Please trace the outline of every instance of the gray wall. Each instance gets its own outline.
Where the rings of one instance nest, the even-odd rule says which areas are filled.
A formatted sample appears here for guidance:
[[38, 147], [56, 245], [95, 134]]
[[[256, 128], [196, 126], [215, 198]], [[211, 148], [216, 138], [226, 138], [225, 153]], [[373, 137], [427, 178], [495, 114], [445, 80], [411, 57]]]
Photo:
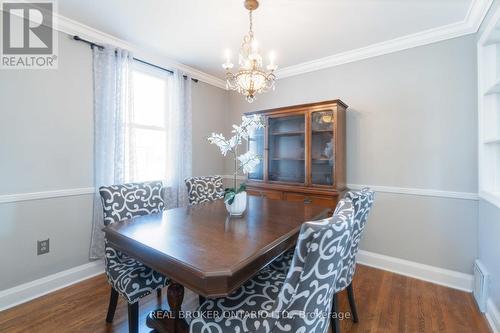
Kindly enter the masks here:
[[192, 95], [193, 121], [193, 175], [196, 176], [220, 174], [224, 174], [224, 159], [216, 146], [208, 143], [207, 137], [213, 132], [223, 132], [226, 128], [227, 114], [229, 99], [227, 91], [218, 88], [200, 81], [200, 82], [193, 84]]
[[[59, 34], [59, 70], [1, 70], [0, 78], [0, 195], [66, 189], [92, 187], [92, 144], [93, 140], [92, 91], [92, 64], [91, 51], [87, 45], [73, 41], [66, 34]], [[0, 290], [5, 289], [88, 262], [88, 251], [91, 227], [92, 195], [76, 196], [0, 204], [0, 267], [4, 267], [0, 276]], [[211, 130], [222, 128], [229, 95], [223, 90], [200, 82], [193, 84], [193, 174], [213, 173], [224, 174], [223, 161], [214, 149], [205, 142]], [[36, 240], [50, 237], [50, 254], [36, 256]]]
[[[477, 193], [477, 171], [476, 60], [474, 35], [446, 41], [279, 80], [276, 91], [262, 95], [252, 104], [248, 104], [240, 95], [231, 94], [230, 104], [231, 122], [237, 122], [242, 112], [340, 98], [349, 105], [347, 120], [347, 183], [467, 192]], [[477, 201], [395, 194], [379, 193], [376, 199], [374, 211], [362, 244], [365, 250], [471, 274], [473, 260], [477, 253]]]

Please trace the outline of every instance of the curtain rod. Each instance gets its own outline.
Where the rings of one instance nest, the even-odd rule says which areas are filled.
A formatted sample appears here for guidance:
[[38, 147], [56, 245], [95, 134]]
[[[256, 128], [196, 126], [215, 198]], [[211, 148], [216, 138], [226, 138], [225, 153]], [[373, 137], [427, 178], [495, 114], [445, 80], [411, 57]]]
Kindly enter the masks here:
[[[103, 50], [104, 46], [98, 44], [84, 39], [76, 35], [74, 37], [73, 35], [73, 40], [79, 41], [87, 44], [91, 46], [92, 49], [92, 47], [96, 47]], [[172, 74], [175, 72], [173, 71], [165, 68], [140, 59], [134, 57], [133, 59], [138, 62], [151, 66], [164, 71], [168, 72]], [[194, 82], [198, 82], [198, 79], [190, 78]], [[184, 75], [184, 79], [188, 77]]]

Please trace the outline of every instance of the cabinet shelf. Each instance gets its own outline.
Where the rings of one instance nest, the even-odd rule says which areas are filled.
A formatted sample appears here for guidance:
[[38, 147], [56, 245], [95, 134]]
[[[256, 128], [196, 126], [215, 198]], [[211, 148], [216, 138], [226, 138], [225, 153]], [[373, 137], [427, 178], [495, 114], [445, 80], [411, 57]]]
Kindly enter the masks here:
[[483, 141], [484, 144], [496, 144], [500, 143], [500, 138], [488, 138]]
[[500, 43], [500, 22], [497, 22], [488, 36], [485, 41], [483, 45], [486, 46]]
[[497, 79], [494, 84], [489, 87], [484, 93], [484, 95], [488, 95], [498, 93], [500, 93], [500, 79]]
[[290, 161], [303, 161], [306, 159], [302, 158], [272, 158], [272, 160], [276, 160], [277, 161], [281, 160]]
[[288, 136], [299, 135], [303, 135], [304, 133], [304, 131], [287, 131], [285, 132], [274, 132], [270, 134], [273, 136]]
[[312, 130], [313, 135], [315, 133], [333, 133], [333, 129], [327, 129], [325, 130]]

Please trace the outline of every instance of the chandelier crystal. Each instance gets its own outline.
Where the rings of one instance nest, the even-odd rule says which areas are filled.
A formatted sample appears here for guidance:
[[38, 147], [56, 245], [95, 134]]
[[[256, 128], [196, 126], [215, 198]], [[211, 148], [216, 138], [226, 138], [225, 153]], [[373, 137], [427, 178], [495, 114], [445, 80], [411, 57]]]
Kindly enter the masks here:
[[229, 50], [226, 51], [226, 61], [222, 66], [226, 71], [226, 88], [237, 91], [245, 96], [246, 100], [250, 103], [254, 101], [257, 94], [265, 92], [271, 89], [274, 90], [275, 86], [276, 77], [274, 73], [278, 66], [274, 62], [274, 53], [270, 53], [269, 59], [269, 63], [266, 67], [267, 71], [263, 68], [263, 61], [259, 51], [257, 42], [254, 37], [253, 29], [252, 12], [257, 8], [259, 4], [257, 0], [247, 0], [244, 2], [245, 8], [249, 10], [249, 30], [248, 34], [244, 36], [239, 55], [239, 69], [235, 74], [231, 70], [234, 66], [231, 62], [231, 55]]

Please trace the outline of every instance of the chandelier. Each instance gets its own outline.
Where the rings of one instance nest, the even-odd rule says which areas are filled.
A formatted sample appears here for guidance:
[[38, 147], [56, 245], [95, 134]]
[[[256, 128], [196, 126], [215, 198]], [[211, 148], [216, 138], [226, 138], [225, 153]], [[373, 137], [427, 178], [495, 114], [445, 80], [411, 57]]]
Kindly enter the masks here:
[[249, 30], [248, 34], [244, 36], [239, 55], [239, 69], [235, 74], [231, 70], [234, 66], [231, 62], [231, 55], [229, 50], [226, 51], [226, 61], [222, 66], [226, 71], [226, 88], [237, 91], [245, 96], [246, 100], [250, 103], [254, 101], [257, 94], [265, 92], [270, 89], [274, 90], [276, 77], [274, 73], [278, 66], [274, 63], [274, 52], [269, 55], [270, 62], [266, 67], [267, 71], [263, 68], [262, 57], [259, 52], [257, 42], [254, 37], [253, 30], [252, 12], [258, 8], [259, 4], [257, 0], [244, 0], [244, 6], [249, 12]]

